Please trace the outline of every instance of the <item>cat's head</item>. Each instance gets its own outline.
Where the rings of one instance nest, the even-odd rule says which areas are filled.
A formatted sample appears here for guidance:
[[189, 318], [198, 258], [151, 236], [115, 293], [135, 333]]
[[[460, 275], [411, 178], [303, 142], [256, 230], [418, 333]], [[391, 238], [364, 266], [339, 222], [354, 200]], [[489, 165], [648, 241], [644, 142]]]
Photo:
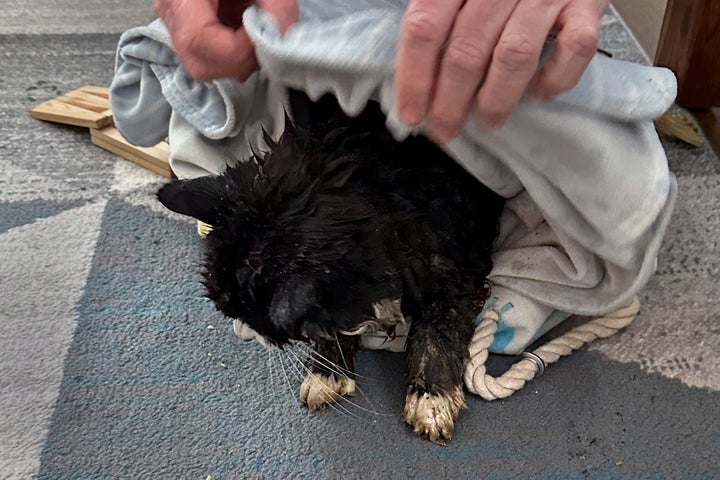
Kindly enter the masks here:
[[173, 181], [159, 190], [158, 199], [170, 210], [193, 217], [212, 226], [212, 231], [206, 236], [205, 281], [207, 295], [226, 316], [240, 320], [272, 343], [282, 345], [291, 339], [312, 340], [333, 338], [339, 327], [324, 309], [320, 295], [321, 285], [337, 272], [330, 271], [353, 246], [355, 220], [369, 216], [368, 205], [363, 201], [354, 202], [352, 195], [339, 198], [338, 193], [357, 166], [350, 155], [337, 155], [338, 150], [320, 148], [316, 141], [290, 128], [279, 142], [271, 145], [270, 153], [259, 155], [228, 169], [223, 175]]

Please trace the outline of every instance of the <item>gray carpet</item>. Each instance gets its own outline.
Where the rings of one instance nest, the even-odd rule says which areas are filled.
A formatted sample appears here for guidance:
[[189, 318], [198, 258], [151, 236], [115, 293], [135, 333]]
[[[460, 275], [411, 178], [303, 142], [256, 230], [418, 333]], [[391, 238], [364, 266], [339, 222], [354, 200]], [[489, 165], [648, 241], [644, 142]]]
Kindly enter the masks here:
[[[82, 479], [131, 478], [173, 479], [312, 478], [560, 478], [697, 479], [720, 478], [720, 325], [720, 259], [717, 242], [720, 237], [720, 161], [705, 147], [695, 149], [666, 140], [671, 166], [679, 177], [679, 203], [660, 260], [659, 271], [642, 295], [643, 312], [623, 334], [589, 347], [551, 367], [548, 373], [508, 400], [489, 403], [472, 397], [448, 448], [418, 441], [399, 418], [404, 395], [402, 355], [367, 351], [359, 357], [362, 394], [347, 413], [332, 410], [309, 416], [294, 396], [300, 381], [291, 361], [234, 339], [230, 326], [202, 297], [198, 267], [201, 245], [190, 222], [161, 210], [152, 195], [162, 180], [92, 145], [85, 130], [34, 121], [26, 114], [29, 106], [85, 84], [109, 84], [118, 32], [153, 18], [149, 0], [30, 2], [8, 0], [0, 18], [0, 406], [0, 478]], [[645, 61], [621, 22], [611, 14], [605, 20], [603, 46], [617, 57]]]

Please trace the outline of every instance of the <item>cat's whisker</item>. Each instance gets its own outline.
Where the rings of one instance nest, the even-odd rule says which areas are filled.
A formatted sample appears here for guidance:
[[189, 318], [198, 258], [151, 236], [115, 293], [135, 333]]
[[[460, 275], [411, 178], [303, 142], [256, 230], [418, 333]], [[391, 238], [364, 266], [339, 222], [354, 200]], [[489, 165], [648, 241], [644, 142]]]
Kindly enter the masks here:
[[[370, 414], [382, 416], [391, 416], [391, 414], [384, 413], [369, 409], [346, 397], [341, 397], [345, 402], [353, 407]], [[307, 373], [314, 378], [318, 376], [312, 372], [307, 366], [303, 364], [300, 358], [293, 352], [289, 350], [295, 357], [300, 364]], [[361, 417], [353, 413], [338, 402], [331, 402], [327, 404], [333, 407], [333, 404], [341, 408], [349, 414], [356, 418], [360, 419]], [[339, 395], [321, 382], [318, 382], [326, 392], [330, 393], [331, 397], [339, 396]], [[363, 397], [367, 399], [366, 395], [362, 393]], [[356, 389], [358, 389], [357, 384], [356, 385]]]
[[279, 353], [278, 352], [277, 357], [279, 362], [288, 387], [288, 391], [290, 395], [291, 398], [294, 399], [295, 395], [292, 388], [289, 377], [285, 368], [285, 365], [283, 361], [283, 356]]
[[[356, 379], [356, 389], [360, 394], [363, 398], [372, 408], [374, 413], [378, 415], [385, 415], [390, 416], [393, 414], [387, 413], [383, 413], [378, 410], [377, 409], [374, 403], [371, 399], [360, 386], [360, 381]], [[368, 377], [362, 376], [354, 374], [364, 379], [372, 380], [371, 381], [367, 381], [364, 383], [373, 383], [375, 379]], [[317, 362], [321, 364], [318, 360], [312, 357], [308, 356], [309, 360]], [[342, 350], [340, 350], [341, 354], [342, 356]], [[343, 360], [345, 362], [344, 357]]]
[[272, 386], [276, 386], [275, 383], [275, 374], [274, 369], [275, 367], [273, 359], [273, 353], [269, 350], [271, 349], [267, 349], [268, 356], [267, 357], [269, 379]]
[[[356, 377], [360, 376], [354, 372], [344, 368], [323, 356], [310, 347], [306, 349], [300, 349], [300, 352], [303, 354], [306, 361], [311, 362], [315, 365], [324, 369], [338, 376], [350, 378], [356, 381], [356, 388], [359, 388], [357, 379], [352, 377]], [[319, 355], [320, 358], [313, 356], [313, 354]]]
[[[331, 361], [308, 345], [307, 349], [300, 347], [300, 351], [304, 353], [307, 360], [340, 376], [345, 376], [356, 381], [356, 389], [367, 402], [374, 408], [376, 408], [373, 402], [360, 386], [360, 377], [367, 383], [375, 383], [375, 378], [360, 375], [355, 372], [346, 369]], [[338, 347], [343, 358], [343, 362], [347, 365], [347, 361], [345, 359], [338, 341]], [[379, 415], [392, 415], [376, 411], [373, 412]], [[314, 357], [313, 355], [319, 356], [319, 358]]]
[[301, 351], [304, 355], [306, 360], [310, 361], [319, 366], [337, 375], [354, 379], [356, 375], [352, 372], [339, 366], [338, 364], [325, 360], [324, 362], [322, 358], [317, 358], [312, 355], [313, 351], [311, 349], [306, 351]]
[[344, 376], [355, 379], [361, 378], [369, 383], [375, 383], [376, 379], [372, 377], [363, 376], [355, 372], [342, 367], [315, 350], [311, 347], [307, 349], [307, 353], [316, 357], [336, 367], [342, 372]]
[[297, 369], [295, 363], [302, 363], [294, 352], [291, 348], [283, 348], [280, 353], [280, 356], [287, 359], [297, 374], [301, 383], [304, 379], [304, 375], [302, 371]]
[[[307, 360], [313, 362], [317, 365], [329, 370], [333, 371], [336, 375], [352, 377], [341, 372], [335, 371], [318, 359], [311, 356], [310, 353], [313, 353], [313, 349], [305, 352]], [[355, 388], [365, 400], [370, 404], [373, 409], [376, 408], [374, 403], [361, 387], [359, 380], [356, 380]], [[380, 415], [386, 415], [391, 416], [392, 414], [387, 413], [383, 413], [379, 411], [375, 410], [368, 410], [375, 414]]]
[[[376, 407], [372, 401], [365, 393], [356, 382], [356, 389], [368, 403], [373, 409], [377, 410]], [[336, 343], [341, 356], [342, 360], [345, 365], [349, 365], [344, 355], [342, 348], [336, 333], [335, 337]], [[390, 414], [384, 414], [380, 412], [377, 412], [378, 415], [392, 415]], [[368, 378], [367, 376], [363, 378]]]
[[339, 353], [344, 365], [347, 366], [349, 365], [346, 359], [341, 345], [337, 336], [337, 334], [335, 334], [335, 341], [337, 345]]
[[[361, 418], [349, 410], [338, 402], [332, 401], [325, 404], [327, 405], [340, 414], [345, 414], [360, 420]], [[292, 350], [288, 349], [288, 352], [292, 354], [298, 363], [305, 371], [308, 375], [317, 380], [317, 376], [308, 368], [303, 364], [301, 360]], [[325, 384], [318, 380], [316, 383], [332, 398], [339, 396], [339, 394], [328, 387]], [[291, 361], [291, 364], [302, 378], [303, 376], [301, 370], [297, 368], [296, 364]]]

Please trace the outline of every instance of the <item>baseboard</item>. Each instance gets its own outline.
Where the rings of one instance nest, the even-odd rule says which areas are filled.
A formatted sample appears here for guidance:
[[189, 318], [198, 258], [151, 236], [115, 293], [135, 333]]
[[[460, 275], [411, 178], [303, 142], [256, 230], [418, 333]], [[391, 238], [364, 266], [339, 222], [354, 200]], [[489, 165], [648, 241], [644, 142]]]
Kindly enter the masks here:
[[716, 154], [720, 158], [720, 108], [716, 107], [711, 109], [693, 110], [691, 111], [693, 115], [702, 129], [708, 141]]

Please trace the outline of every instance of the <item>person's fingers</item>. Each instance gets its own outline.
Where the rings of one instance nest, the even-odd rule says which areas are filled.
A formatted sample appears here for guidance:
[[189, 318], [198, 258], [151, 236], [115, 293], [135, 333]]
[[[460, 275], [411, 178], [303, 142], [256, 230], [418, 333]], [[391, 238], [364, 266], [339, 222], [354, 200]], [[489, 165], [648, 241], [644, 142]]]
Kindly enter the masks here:
[[489, 126], [501, 126], [515, 108], [535, 73], [545, 41], [556, 20], [560, 7], [558, 3], [550, 3], [545, 0], [520, 0], [504, 29], [497, 44], [485, 79], [478, 93], [476, 119], [479, 123]]
[[255, 68], [254, 52], [246, 34], [242, 31], [223, 25], [218, 17], [219, 11], [219, 0], [154, 0], [155, 10], [167, 26], [175, 50], [184, 67], [193, 78], [204, 80], [223, 77], [230, 77], [238, 75], [243, 76], [249, 75]]
[[[219, 3], [219, 0], [155, 0], [156, 11], [166, 24], [170, 32], [174, 47], [184, 67], [193, 78], [203, 80], [227, 77], [243, 81], [257, 69], [257, 64], [252, 43], [244, 30], [240, 28], [242, 12], [252, 1], [227, 2]], [[266, 9], [276, 16], [280, 30], [284, 31], [299, 18], [297, 0], [265, 0], [260, 2], [260, 7]]]
[[257, 68], [253, 45], [243, 29], [235, 30], [218, 23], [208, 23], [199, 28], [188, 33], [187, 37], [178, 36], [179, 42], [176, 48], [183, 59], [183, 65], [193, 78], [200, 80], [207, 80], [226, 77], [232, 77], [242, 81], [254, 72]]
[[259, 7], [271, 13], [276, 19], [280, 32], [284, 34], [289, 28], [291, 26], [297, 22], [299, 17], [299, 7], [298, 0], [258, 0], [257, 3]]
[[497, 41], [518, 0], [510, 0], [499, 2], [484, 0], [468, 0], [459, 13], [442, 56], [435, 92], [431, 100], [429, 132], [435, 141], [444, 143], [458, 134], [465, 120], [473, 98], [485, 74]]
[[426, 117], [435, 81], [440, 53], [452, 27], [455, 18], [463, 2], [462, 0], [411, 0], [402, 19], [395, 70], [395, 86], [398, 97], [398, 113], [401, 120], [412, 125], [419, 124]]
[[172, 22], [176, 8], [182, 8], [186, 5], [182, 5], [183, 2], [176, 0], [153, 0], [153, 7], [156, 14], [167, 24]]
[[606, 5], [599, 5], [596, 0], [589, 1], [579, 1], [569, 5], [560, 15], [557, 26], [558, 32], [555, 51], [552, 56], [536, 75], [531, 84], [529, 91], [531, 95], [548, 100], [560, 93], [570, 89], [576, 85], [597, 50], [600, 26], [600, 19]]

